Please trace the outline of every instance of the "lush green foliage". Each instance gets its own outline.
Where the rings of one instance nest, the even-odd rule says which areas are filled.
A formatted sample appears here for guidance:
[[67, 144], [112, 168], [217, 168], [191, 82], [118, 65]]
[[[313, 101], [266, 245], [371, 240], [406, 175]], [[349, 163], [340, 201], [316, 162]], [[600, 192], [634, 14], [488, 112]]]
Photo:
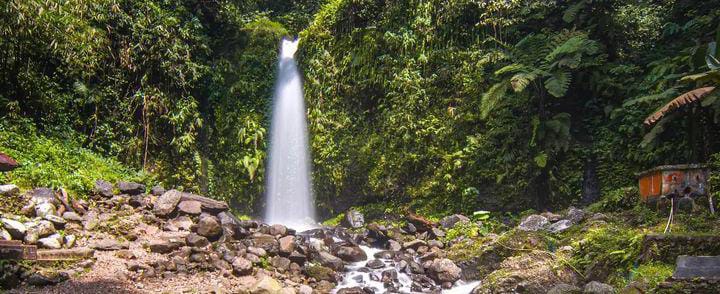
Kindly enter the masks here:
[[39, 135], [31, 125], [20, 125], [10, 126], [0, 123], [0, 149], [12, 156], [23, 164], [12, 173], [0, 174], [0, 182], [6, 183], [11, 182], [27, 189], [37, 187], [67, 188], [69, 192], [79, 196], [86, 196], [94, 186], [95, 179], [106, 179], [113, 182], [120, 180], [129, 180], [141, 182], [150, 182], [151, 178], [144, 174], [135, 172], [116, 161], [102, 157], [82, 147], [76, 135], [72, 133], [50, 137]]

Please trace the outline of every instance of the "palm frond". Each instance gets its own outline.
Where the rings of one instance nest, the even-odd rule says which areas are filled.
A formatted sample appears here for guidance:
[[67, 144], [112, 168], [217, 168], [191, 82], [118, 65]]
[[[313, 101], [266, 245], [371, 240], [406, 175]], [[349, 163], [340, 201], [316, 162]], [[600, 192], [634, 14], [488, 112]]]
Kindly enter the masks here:
[[545, 87], [550, 94], [555, 97], [563, 97], [566, 93], [569, 87], [571, 80], [571, 75], [567, 72], [563, 71], [559, 71], [552, 74], [552, 76], [545, 81]]
[[668, 114], [673, 112], [678, 109], [682, 107], [699, 101], [705, 97], [713, 92], [716, 88], [711, 86], [712, 87], [705, 87], [692, 90], [681, 95], [670, 101], [657, 111], [645, 119], [644, 124], [649, 126], [653, 125]]

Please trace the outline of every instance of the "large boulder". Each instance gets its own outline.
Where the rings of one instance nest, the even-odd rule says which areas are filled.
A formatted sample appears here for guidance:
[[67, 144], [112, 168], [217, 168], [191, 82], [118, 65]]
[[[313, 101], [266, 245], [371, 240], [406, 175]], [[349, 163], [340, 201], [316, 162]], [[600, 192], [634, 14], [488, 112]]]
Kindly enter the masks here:
[[222, 232], [222, 227], [220, 226], [220, 222], [216, 217], [211, 215], [202, 214], [197, 225], [197, 234], [205, 237], [212, 238], [218, 237]]
[[163, 217], [167, 216], [173, 212], [182, 198], [182, 192], [173, 189], [166, 192], [156, 200], [155, 204], [154, 202], [153, 212], [155, 215]]
[[543, 216], [535, 214], [536, 215], [531, 215], [522, 220], [518, 227], [519, 230], [526, 231], [538, 231], [544, 229], [549, 223], [547, 218]]
[[273, 253], [277, 253], [279, 249], [279, 245], [275, 237], [271, 235], [258, 233], [255, 233], [249, 237], [253, 246], [261, 248], [268, 252]]
[[526, 293], [546, 293], [551, 290], [554, 286], [562, 283], [567, 284], [575, 284], [578, 278], [573, 270], [567, 267], [561, 266], [558, 267], [557, 262], [550, 256], [541, 252], [533, 252], [504, 259], [498, 266], [500, 268], [485, 276], [479, 287], [475, 288], [472, 293], [515, 293], [519, 292]]
[[17, 195], [20, 191], [19, 187], [15, 185], [11, 184], [7, 184], [9, 185], [0, 185], [0, 196], [13, 196]]
[[35, 214], [37, 217], [44, 218], [48, 215], [55, 215], [57, 214], [57, 210], [55, 206], [52, 203], [46, 202], [38, 204], [35, 208]]
[[281, 238], [278, 240], [279, 246], [279, 252], [281, 255], [288, 256], [294, 251], [296, 246], [295, 242], [296, 240], [295, 236], [290, 235]]
[[345, 217], [343, 220], [342, 225], [343, 225], [349, 228], [359, 228], [363, 226], [364, 224], [364, 215], [360, 212], [356, 210], [352, 209], [353, 210], [349, 210], [345, 213]]
[[443, 258], [444, 259], [437, 259], [433, 260], [429, 268], [430, 277], [440, 284], [448, 282], [453, 283], [461, 278], [461, 270], [452, 260]]
[[197, 215], [201, 213], [202, 211], [201, 207], [201, 203], [198, 201], [191, 200], [187, 200], [185, 201], [181, 201], [178, 205], [178, 207], [179, 211], [188, 214], [193, 215]]
[[336, 271], [340, 271], [343, 270], [344, 266], [343, 260], [325, 251], [321, 251], [316, 255], [315, 260], [317, 262], [324, 266], [332, 269]]
[[28, 228], [25, 234], [24, 239], [25, 243], [30, 244], [34, 244], [38, 242], [40, 238], [48, 236], [56, 232], [54, 225], [49, 221], [45, 220], [41, 220], [41, 221], [29, 223], [26, 227]]
[[62, 247], [63, 241], [63, 237], [59, 234], [55, 233], [47, 237], [39, 239], [37, 242], [40, 247], [40, 248], [55, 249], [61, 249]]
[[0, 172], [3, 172], [10, 171], [18, 167], [20, 165], [13, 158], [6, 154], [0, 152]]
[[132, 182], [128, 182], [120, 181], [117, 183], [118, 189], [119, 189], [121, 193], [131, 195], [138, 195], [144, 193], [146, 189], [145, 185], [137, 183]]
[[463, 215], [459, 214], [455, 214], [447, 216], [440, 220], [439, 225], [446, 229], [448, 229], [453, 227], [459, 222], [470, 222], [469, 218]]
[[570, 207], [567, 212], [566, 219], [570, 220], [573, 224], [577, 224], [581, 222], [585, 219], [586, 215], [585, 211], [581, 209], [573, 207]]
[[18, 221], [6, 218], [1, 218], [0, 223], [2, 223], [2, 225], [13, 238], [13, 239], [17, 239], [21, 240], [24, 239], [25, 234], [27, 230], [27, 227], [22, 223]]
[[113, 185], [110, 183], [106, 181], [102, 180], [97, 180], [95, 183], [94, 192], [98, 195], [107, 198], [111, 198], [113, 195]]
[[42, 203], [46, 203], [59, 204], [52, 189], [43, 187], [39, 187], [29, 191], [26, 193], [27, 197], [31, 199], [31, 202], [37, 205]]
[[365, 252], [358, 246], [338, 246], [334, 251], [334, 255], [347, 262], [357, 262], [366, 260], [367, 256]]

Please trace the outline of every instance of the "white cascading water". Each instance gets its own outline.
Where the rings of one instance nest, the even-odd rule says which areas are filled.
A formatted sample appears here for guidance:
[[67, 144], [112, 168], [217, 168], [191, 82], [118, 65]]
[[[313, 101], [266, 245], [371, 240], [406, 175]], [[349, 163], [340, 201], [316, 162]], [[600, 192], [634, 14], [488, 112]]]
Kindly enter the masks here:
[[277, 81], [275, 87], [271, 125], [269, 159], [267, 175], [266, 200], [267, 205], [265, 218], [266, 222], [273, 224], [281, 224], [298, 229], [311, 227], [314, 223], [314, 205], [311, 187], [310, 166], [310, 160], [305, 106], [301, 79], [294, 56], [299, 40], [291, 40], [283, 39], [280, 52]]

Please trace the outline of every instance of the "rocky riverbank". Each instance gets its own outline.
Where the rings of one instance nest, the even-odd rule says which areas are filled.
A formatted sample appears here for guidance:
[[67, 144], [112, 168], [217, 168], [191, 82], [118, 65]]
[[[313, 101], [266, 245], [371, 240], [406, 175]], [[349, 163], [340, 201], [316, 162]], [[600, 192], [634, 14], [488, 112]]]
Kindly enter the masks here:
[[[527, 214], [522, 217], [491, 217], [484, 211], [471, 218], [458, 214], [432, 219], [412, 213], [387, 214], [381, 219], [368, 219], [356, 209], [345, 212], [339, 224], [299, 232], [285, 226], [235, 217], [226, 203], [198, 195], [155, 187], [148, 189], [139, 183], [97, 181], [94, 191], [87, 199], [72, 198], [61, 189], [38, 188], [22, 192], [14, 185], [0, 185], [0, 195], [4, 203], [0, 220], [0, 240], [15, 240], [38, 247], [39, 261], [0, 261], [0, 285], [11, 293], [85, 293], [230, 292], [253, 293], [468, 293], [641, 293], [673, 288], [672, 263], [679, 254], [705, 255], [719, 253], [716, 243], [704, 241], [713, 237], [653, 236], [664, 224], [663, 217], [641, 210], [605, 214], [572, 207], [557, 213]], [[692, 218], [679, 214], [676, 230], [689, 230]], [[688, 290], [705, 286], [689, 285]]]

